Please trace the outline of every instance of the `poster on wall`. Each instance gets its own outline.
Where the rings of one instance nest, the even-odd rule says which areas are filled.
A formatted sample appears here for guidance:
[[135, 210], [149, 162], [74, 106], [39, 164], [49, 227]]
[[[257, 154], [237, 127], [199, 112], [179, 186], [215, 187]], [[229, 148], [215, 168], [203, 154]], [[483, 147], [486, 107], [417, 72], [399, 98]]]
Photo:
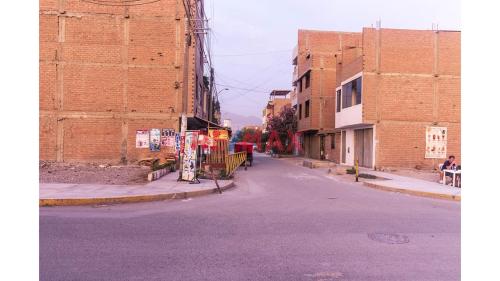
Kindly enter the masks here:
[[204, 135], [200, 134], [199, 136], [198, 143], [201, 146], [207, 146], [208, 144], [208, 135]]
[[447, 127], [432, 127], [428, 126], [426, 129], [426, 145], [425, 158], [430, 158], [445, 159], [447, 156]]
[[162, 129], [161, 136], [161, 147], [164, 147], [169, 148], [172, 150], [176, 149], [175, 148], [175, 131], [172, 129]]
[[149, 144], [150, 150], [151, 151], [155, 152], [160, 151], [160, 146], [161, 136], [160, 129], [151, 129], [150, 132], [150, 140]]
[[149, 131], [147, 130], [137, 130], [136, 133], [136, 148], [149, 148]]
[[228, 132], [227, 130], [220, 130], [210, 129], [209, 131], [208, 129], [208, 134], [209, 138], [213, 138], [215, 140], [227, 140], [229, 139]]
[[196, 173], [196, 162], [198, 142], [198, 131], [185, 131], [184, 144], [182, 163], [182, 179], [187, 181], [191, 181], [195, 179]]
[[180, 152], [181, 144], [181, 140], [180, 133], [175, 133], [175, 146], [176, 152]]

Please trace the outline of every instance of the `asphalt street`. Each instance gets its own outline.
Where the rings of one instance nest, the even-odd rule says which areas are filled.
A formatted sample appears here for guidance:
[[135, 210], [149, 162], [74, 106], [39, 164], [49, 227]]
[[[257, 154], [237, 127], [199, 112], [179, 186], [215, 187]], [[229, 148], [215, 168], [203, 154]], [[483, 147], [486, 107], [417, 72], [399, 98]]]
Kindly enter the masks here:
[[309, 280], [460, 280], [460, 202], [449, 201], [419, 197], [371, 189], [355, 183], [346, 183], [329, 178], [323, 172], [294, 165], [286, 161], [257, 154], [253, 166], [246, 171], [240, 169], [235, 177], [236, 187], [223, 193], [183, 200], [106, 206], [40, 208], [40, 280]]

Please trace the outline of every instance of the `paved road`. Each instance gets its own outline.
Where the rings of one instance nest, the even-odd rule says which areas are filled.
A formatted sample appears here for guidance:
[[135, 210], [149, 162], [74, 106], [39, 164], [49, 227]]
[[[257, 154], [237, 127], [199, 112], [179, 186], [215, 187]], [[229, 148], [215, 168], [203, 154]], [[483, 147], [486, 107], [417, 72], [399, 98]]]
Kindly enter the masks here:
[[264, 156], [257, 156], [252, 167], [237, 174], [237, 187], [220, 195], [213, 195], [181, 201], [93, 207], [40, 208], [40, 280], [47, 280], [303, 280], [460, 280], [460, 203], [411, 196], [375, 190], [355, 184], [338, 182], [328, 178], [321, 172], [304, 168]]

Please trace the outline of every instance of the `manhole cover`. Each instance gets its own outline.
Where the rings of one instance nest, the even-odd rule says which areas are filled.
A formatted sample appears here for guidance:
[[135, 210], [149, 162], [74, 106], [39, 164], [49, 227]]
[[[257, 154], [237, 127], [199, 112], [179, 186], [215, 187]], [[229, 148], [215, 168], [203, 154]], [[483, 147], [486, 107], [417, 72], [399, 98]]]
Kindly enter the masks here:
[[379, 242], [389, 244], [402, 244], [409, 243], [409, 239], [408, 236], [399, 234], [387, 233], [369, 233], [368, 236], [370, 239]]

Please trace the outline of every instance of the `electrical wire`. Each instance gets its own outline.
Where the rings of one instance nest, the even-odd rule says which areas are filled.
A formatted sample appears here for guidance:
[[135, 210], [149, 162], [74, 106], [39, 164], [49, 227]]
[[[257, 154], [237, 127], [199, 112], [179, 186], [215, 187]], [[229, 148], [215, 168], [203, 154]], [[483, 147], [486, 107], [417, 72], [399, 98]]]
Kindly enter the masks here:
[[163, 1], [161, 0], [81, 0], [79, 1], [98, 5], [109, 6], [137, 6], [155, 3], [156, 2]]
[[291, 52], [292, 50], [293, 49], [289, 49], [287, 50], [278, 50], [263, 52], [249, 53], [231, 54], [224, 54], [218, 55], [214, 54], [214, 57], [231, 57], [244, 56], [248, 56], [265, 55], [278, 53]]
[[231, 85], [223, 84], [216, 83], [216, 85], [224, 87], [233, 89], [242, 90], [250, 92], [266, 93], [270, 93], [268, 91], [260, 90], [259, 90], [255, 88], [243, 88]]

